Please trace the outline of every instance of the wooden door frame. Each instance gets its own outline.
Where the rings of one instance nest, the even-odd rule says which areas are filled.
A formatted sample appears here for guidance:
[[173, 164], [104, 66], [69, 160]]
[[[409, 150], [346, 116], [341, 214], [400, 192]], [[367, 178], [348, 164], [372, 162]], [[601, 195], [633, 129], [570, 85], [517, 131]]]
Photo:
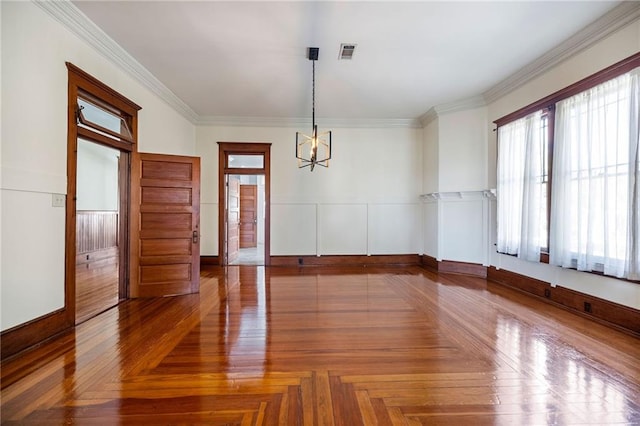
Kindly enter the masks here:
[[[95, 78], [70, 63], [66, 63], [69, 74], [68, 109], [67, 174], [65, 265], [65, 305], [68, 321], [72, 317], [75, 325], [76, 305], [76, 208], [77, 186], [77, 142], [79, 137], [120, 151], [119, 170], [119, 223], [118, 227], [119, 253], [119, 301], [129, 298], [129, 285], [130, 231], [129, 227], [131, 215], [131, 158], [137, 154], [137, 114], [141, 107]], [[133, 142], [114, 139], [78, 126], [76, 106], [80, 90], [87, 93], [115, 112], [127, 116]]]
[[[220, 265], [225, 265], [226, 249], [224, 242], [226, 219], [225, 175], [265, 175], [265, 212], [264, 235], [264, 262], [265, 266], [271, 265], [270, 250], [270, 154], [271, 143], [257, 142], [246, 143], [240, 142], [218, 142], [219, 147], [218, 182], [218, 196], [219, 201], [218, 218], [218, 256]], [[263, 168], [232, 168], [228, 167], [228, 156], [233, 154], [242, 155], [262, 155], [264, 159]]]

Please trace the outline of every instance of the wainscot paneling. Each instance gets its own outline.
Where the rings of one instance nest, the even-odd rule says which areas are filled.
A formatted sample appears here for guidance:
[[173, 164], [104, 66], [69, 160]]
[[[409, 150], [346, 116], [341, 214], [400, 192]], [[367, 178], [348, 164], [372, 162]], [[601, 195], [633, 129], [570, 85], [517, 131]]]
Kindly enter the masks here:
[[200, 207], [201, 211], [200, 226], [201, 244], [200, 249], [202, 255], [210, 256], [213, 255], [218, 255], [218, 203], [201, 203]]
[[434, 257], [439, 261], [443, 260], [475, 264], [488, 265], [490, 257], [489, 244], [489, 231], [491, 227], [491, 217], [490, 202], [495, 196], [493, 190], [480, 190], [476, 191], [440, 192], [425, 194], [421, 196], [423, 204], [424, 236], [424, 253]]
[[317, 250], [317, 204], [305, 204], [301, 203], [281, 204], [271, 203], [271, 255], [315, 255]]
[[368, 250], [367, 254], [388, 254], [415, 253], [419, 252], [419, 238], [421, 233], [416, 231], [420, 229], [419, 214], [419, 204], [368, 204]]
[[118, 211], [78, 211], [76, 214], [76, 253], [85, 253], [97, 251], [118, 246]]
[[316, 256], [271, 256], [271, 266], [320, 266], [353, 265], [363, 266], [364, 265], [420, 265], [420, 259], [418, 255], [414, 254], [408, 254], [404, 255], [338, 255]]
[[[318, 254], [325, 255], [348, 255], [367, 254], [368, 216], [368, 204], [322, 204], [318, 206]], [[298, 237], [304, 239], [304, 234]]]

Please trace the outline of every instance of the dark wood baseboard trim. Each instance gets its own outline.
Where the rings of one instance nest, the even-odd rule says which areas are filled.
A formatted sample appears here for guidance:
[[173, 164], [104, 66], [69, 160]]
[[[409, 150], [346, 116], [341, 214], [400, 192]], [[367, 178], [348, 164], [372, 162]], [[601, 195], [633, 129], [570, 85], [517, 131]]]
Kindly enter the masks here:
[[68, 321], [66, 309], [62, 309], [4, 331], [0, 335], [0, 352], [2, 360], [9, 358], [25, 350], [45, 342], [51, 338], [59, 334], [72, 328], [73, 324]]
[[480, 264], [471, 263], [454, 261], [442, 260], [444, 261], [439, 262], [438, 269], [439, 272], [457, 273], [462, 274], [475, 276], [483, 278], [487, 278], [487, 267]]
[[315, 256], [301, 255], [303, 256], [271, 256], [271, 262], [270, 266], [315, 266], [360, 265], [420, 265], [420, 258], [417, 254], [413, 255], [337, 255]]
[[213, 265], [217, 266], [220, 264], [219, 261], [219, 257], [217, 256], [201, 256], [200, 259], [200, 264], [203, 265]]
[[421, 255], [421, 265], [425, 268], [433, 271], [434, 272], [438, 272], [438, 263], [437, 259], [428, 255]]
[[112, 247], [108, 248], [97, 250], [91, 252], [81, 253], [76, 255], [76, 265], [100, 264], [98, 263], [106, 259], [112, 259], [118, 257], [118, 247]]
[[491, 266], [488, 271], [487, 280], [533, 295], [555, 305], [572, 312], [636, 336], [640, 336], [640, 311], [626, 306], [560, 286], [552, 287], [550, 283], [509, 271]]
[[454, 273], [475, 276], [483, 278], [487, 278], [487, 267], [480, 264], [464, 262], [445, 260], [439, 261], [435, 258], [427, 255], [421, 255], [421, 265], [427, 269], [440, 273]]

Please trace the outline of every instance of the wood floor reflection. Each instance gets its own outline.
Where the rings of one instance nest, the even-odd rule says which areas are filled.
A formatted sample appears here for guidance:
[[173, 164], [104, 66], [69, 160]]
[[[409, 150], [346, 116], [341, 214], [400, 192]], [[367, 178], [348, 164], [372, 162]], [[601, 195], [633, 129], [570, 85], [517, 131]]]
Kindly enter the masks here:
[[74, 332], [2, 364], [2, 422], [25, 424], [148, 424], [329, 425], [478, 424], [640, 424], [640, 340], [556, 308], [532, 298], [478, 278], [432, 273], [419, 268], [271, 268], [245, 266], [224, 268], [212, 267], [202, 272], [200, 295], [128, 301], [78, 326]]

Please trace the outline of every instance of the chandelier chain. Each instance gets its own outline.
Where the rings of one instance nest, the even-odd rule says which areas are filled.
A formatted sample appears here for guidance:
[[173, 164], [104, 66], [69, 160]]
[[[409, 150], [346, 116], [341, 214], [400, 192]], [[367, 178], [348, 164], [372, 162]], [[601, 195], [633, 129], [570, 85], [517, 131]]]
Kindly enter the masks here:
[[312, 63], [312, 129], [316, 128], [315, 127], [315, 60], [313, 60]]

